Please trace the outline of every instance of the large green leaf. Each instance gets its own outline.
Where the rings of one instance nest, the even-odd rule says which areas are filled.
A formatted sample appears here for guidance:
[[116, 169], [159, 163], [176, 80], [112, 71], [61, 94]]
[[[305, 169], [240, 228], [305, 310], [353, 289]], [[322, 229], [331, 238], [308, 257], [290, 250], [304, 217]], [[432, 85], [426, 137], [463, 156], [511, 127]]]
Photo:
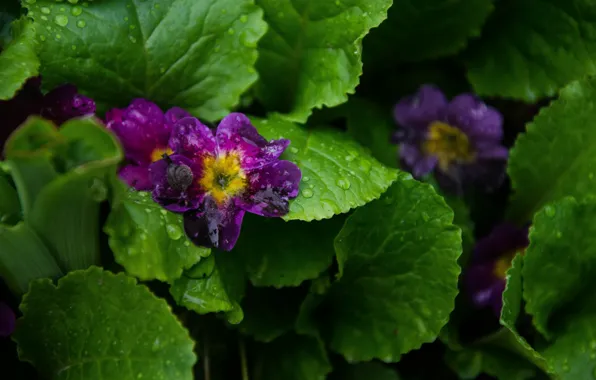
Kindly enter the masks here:
[[165, 301], [157, 298], [145, 287], [137, 284], [134, 279], [123, 274], [116, 275], [93, 266], [89, 270], [72, 272], [58, 282], [56, 287], [47, 279], [33, 282], [20, 307], [24, 317], [19, 321], [13, 337], [18, 345], [20, 359], [32, 362], [44, 377], [50, 379], [92, 380], [109, 379], [131, 380], [146, 379], [150, 380], [165, 379], [178, 380], [193, 379], [192, 368], [196, 360], [193, 350], [194, 344], [187, 332], [176, 319]]
[[268, 120], [253, 119], [254, 124], [262, 135], [269, 139], [284, 137], [291, 140], [291, 145], [281, 157], [296, 163], [302, 171], [302, 179], [299, 196], [290, 203], [290, 214], [283, 217], [287, 220], [300, 220], [309, 221], [329, 218], [336, 214], [348, 212], [352, 208], [358, 207], [380, 196], [396, 178], [396, 171], [383, 166], [345, 133], [329, 128], [308, 129], [275, 117]]
[[19, 198], [15, 188], [11, 184], [7, 176], [6, 176], [0, 170], [0, 224], [14, 224], [21, 219], [21, 210]]
[[304, 281], [314, 279], [330, 265], [335, 254], [333, 246], [333, 240], [341, 228], [345, 218], [340, 216], [327, 220], [308, 223], [300, 221], [286, 222], [278, 218], [264, 218], [250, 215], [245, 218], [240, 239], [234, 250], [240, 260], [244, 261], [247, 274], [252, 283], [257, 286], [272, 286], [276, 287], [291, 286], [298, 286]]
[[483, 30], [482, 38], [472, 45], [467, 53], [468, 78], [479, 95], [509, 97], [522, 99], [534, 103], [538, 98], [554, 95], [559, 88], [571, 81], [596, 72], [594, 61], [596, 57], [596, 40], [592, 37], [596, 31], [594, 20], [596, 16], [596, 9], [590, 0], [505, 0], [497, 3], [496, 10]]
[[457, 293], [457, 282], [460, 271], [457, 261], [461, 251], [461, 231], [452, 224], [453, 214], [442, 198], [436, 194], [430, 185], [415, 181], [409, 174], [401, 173], [397, 181], [382, 198], [357, 210], [347, 220], [335, 243], [341, 278], [332, 285], [323, 304], [328, 324], [323, 334], [328, 335], [331, 348], [342, 354], [350, 361], [366, 361], [376, 357], [390, 363], [398, 361], [401, 355], [435, 339], [447, 321]]
[[387, 10], [391, 4], [392, 0], [344, 0], [330, 1], [266, 0], [257, 0], [257, 4], [263, 8], [269, 27], [267, 34], [259, 43], [259, 57], [257, 67], [260, 77], [257, 87], [257, 96], [269, 109], [283, 113], [292, 121], [305, 122], [313, 108], [332, 107], [347, 101], [347, 93], [353, 93], [359, 81], [362, 72], [361, 51], [361, 40], [371, 28], [378, 26], [386, 17]]
[[240, 101], [240, 95], [258, 78], [253, 66], [257, 60], [256, 44], [266, 29], [261, 10], [256, 7], [253, 0], [213, 0], [209, 1], [179, 0], [120, 1], [112, 0], [91, 2], [87, 6], [73, 1], [59, 3], [53, 0], [37, 0], [26, 4], [38, 27], [40, 43], [40, 58], [43, 65], [42, 73], [46, 85], [51, 87], [63, 82], [76, 83], [80, 90], [94, 98], [102, 108], [127, 105], [134, 96], [148, 98], [163, 107], [180, 106], [197, 116], [210, 120], [222, 118]]
[[0, 225], [0, 276], [6, 283], [14, 294], [19, 295], [25, 293], [29, 286], [30, 281], [37, 279], [50, 277], [55, 278], [62, 276], [62, 272], [50, 252], [35, 232], [26, 224], [22, 222], [14, 226], [8, 226]]
[[455, 54], [466, 46], [468, 39], [480, 35], [480, 29], [493, 8], [493, 2], [489, 0], [394, 0], [393, 5], [389, 11], [387, 20], [382, 23], [379, 28], [373, 30], [364, 40], [364, 58], [365, 68], [369, 70], [371, 64], [375, 66], [390, 64], [407, 61], [417, 61]]
[[243, 318], [243, 314], [240, 303], [245, 291], [245, 279], [242, 262], [234, 252], [225, 252], [215, 251], [209, 257], [183, 273], [182, 277], [174, 281], [170, 288], [170, 292], [177, 304], [185, 307], [200, 314], [219, 312], [224, 312], [229, 322], [235, 324], [240, 323]]
[[304, 336], [293, 334], [288, 334], [273, 341], [267, 344], [261, 344], [256, 348], [253, 354], [255, 357], [255, 364], [253, 368], [251, 379], [258, 380], [304, 380], [323, 379], [331, 370], [331, 366], [328, 360], [324, 347], [320, 341], [312, 337]]
[[522, 223], [529, 221], [535, 212], [547, 203], [567, 195], [580, 196], [593, 193], [596, 182], [596, 157], [593, 153], [593, 148], [596, 144], [596, 125], [594, 119], [596, 108], [596, 80], [587, 80], [569, 85], [561, 93], [560, 98], [544, 109], [527, 128], [527, 133], [518, 138], [514, 147], [511, 151], [508, 170], [515, 192], [510, 209], [510, 217]]
[[6, 100], [12, 98], [25, 82], [29, 78], [37, 75], [39, 69], [40, 63], [35, 50], [35, 29], [31, 21], [24, 17], [11, 23], [13, 40], [3, 49], [0, 55], [0, 100]]
[[109, 244], [114, 254], [116, 261], [124, 267], [127, 272], [143, 280], [157, 279], [162, 281], [171, 282], [180, 277], [184, 269], [188, 269], [198, 262], [202, 257], [206, 257], [210, 254], [210, 250], [193, 244], [186, 238], [181, 215], [168, 212], [152, 200], [149, 193], [124, 190], [112, 206], [112, 210], [109, 216], [104, 229], [109, 236]]

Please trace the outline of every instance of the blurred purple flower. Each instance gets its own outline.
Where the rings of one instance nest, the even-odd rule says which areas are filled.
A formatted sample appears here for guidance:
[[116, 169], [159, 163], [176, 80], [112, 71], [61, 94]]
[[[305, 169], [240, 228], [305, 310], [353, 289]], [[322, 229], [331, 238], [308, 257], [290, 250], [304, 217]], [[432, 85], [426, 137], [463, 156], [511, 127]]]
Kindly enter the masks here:
[[393, 142], [400, 145], [400, 158], [415, 177], [419, 178], [434, 171], [439, 183], [443, 188], [459, 190], [466, 183], [481, 183], [490, 188], [498, 186], [503, 181], [505, 163], [508, 156], [508, 150], [501, 145], [503, 120], [501, 114], [495, 109], [488, 106], [472, 94], [461, 94], [448, 102], [444, 94], [437, 88], [429, 85], [423, 85], [415, 95], [402, 99], [396, 106], [394, 110], [395, 119], [401, 127], [393, 136]]
[[529, 243], [528, 236], [528, 227], [522, 228], [509, 224], [501, 224], [493, 229], [489, 235], [481, 239], [476, 243], [470, 264], [466, 271], [465, 278], [467, 291], [470, 295], [473, 303], [480, 308], [490, 306], [499, 317], [502, 307], [502, 296], [506, 283], [506, 272], [511, 266], [512, 261], [516, 254], [523, 254]]
[[14, 311], [5, 303], [0, 301], [0, 337], [6, 337], [10, 336], [15, 328], [16, 318]]

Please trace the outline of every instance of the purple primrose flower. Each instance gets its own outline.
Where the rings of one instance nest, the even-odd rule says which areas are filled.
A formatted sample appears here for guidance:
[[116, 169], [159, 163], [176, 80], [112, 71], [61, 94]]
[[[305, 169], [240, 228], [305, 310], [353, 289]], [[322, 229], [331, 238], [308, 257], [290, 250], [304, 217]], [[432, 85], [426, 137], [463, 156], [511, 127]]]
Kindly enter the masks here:
[[5, 303], [0, 301], [0, 337], [7, 337], [11, 335], [15, 327], [16, 317], [14, 311]]
[[415, 95], [402, 99], [396, 106], [394, 110], [395, 119], [401, 127], [393, 136], [393, 142], [400, 144], [400, 158], [413, 175], [418, 178], [434, 171], [438, 182], [445, 188], [460, 189], [463, 182], [481, 182], [490, 187], [498, 186], [504, 177], [505, 162], [508, 156], [508, 150], [501, 145], [503, 120], [501, 114], [495, 109], [488, 106], [472, 94], [460, 94], [449, 102], [440, 90], [430, 85], [423, 85]]
[[476, 243], [470, 265], [467, 269], [465, 278], [467, 290], [471, 297], [473, 303], [480, 308], [490, 306], [496, 314], [500, 315], [502, 304], [502, 296], [506, 283], [506, 272], [511, 266], [512, 261], [516, 254], [523, 254], [529, 243], [528, 236], [528, 227], [520, 228], [510, 224], [501, 224], [493, 229], [489, 235], [481, 239]]

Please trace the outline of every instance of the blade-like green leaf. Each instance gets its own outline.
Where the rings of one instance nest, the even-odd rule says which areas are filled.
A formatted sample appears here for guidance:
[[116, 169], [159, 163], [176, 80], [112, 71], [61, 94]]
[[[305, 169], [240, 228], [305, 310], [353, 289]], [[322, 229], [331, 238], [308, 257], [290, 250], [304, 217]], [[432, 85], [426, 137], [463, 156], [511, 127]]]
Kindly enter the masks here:
[[269, 27], [267, 34], [259, 43], [259, 56], [257, 67], [260, 77], [257, 87], [257, 96], [270, 109], [286, 114], [285, 117], [292, 121], [305, 122], [313, 108], [332, 107], [347, 101], [347, 93], [353, 93], [359, 81], [362, 72], [361, 51], [361, 40], [371, 28], [378, 26], [386, 17], [387, 10], [391, 4], [391, 0], [343, 0], [331, 1], [265, 0], [257, 0], [257, 4], [263, 8]]
[[401, 355], [435, 339], [446, 322], [454, 305], [460, 268], [457, 263], [461, 250], [461, 231], [452, 224], [453, 214], [442, 198], [436, 194], [430, 185], [415, 181], [409, 174], [401, 173], [397, 181], [381, 199], [359, 209], [347, 220], [335, 243], [341, 278], [331, 286], [323, 305], [328, 322], [327, 330], [321, 333], [328, 335], [331, 348], [342, 354], [350, 361], [366, 361], [376, 357], [390, 363], [398, 361]]
[[112, 206], [112, 210], [106, 223], [105, 230], [109, 237], [109, 243], [117, 262], [123, 266], [127, 272], [143, 280], [156, 279], [170, 283], [180, 277], [184, 269], [188, 269], [197, 263], [202, 258], [209, 256], [211, 250], [195, 246], [185, 236], [181, 215], [168, 212], [153, 201], [149, 193], [124, 190], [122, 196]]
[[210, 120], [221, 119], [240, 101], [240, 95], [258, 78], [253, 66], [257, 60], [256, 44], [266, 29], [261, 10], [255, 6], [253, 0], [196, 1], [192, 0], [99, 1], [84, 4], [73, 2], [57, 2], [53, 0], [38, 0], [24, 4], [38, 25], [43, 82], [50, 87], [66, 82], [76, 83], [81, 91], [89, 95], [103, 108], [127, 105], [132, 98], [139, 97], [150, 99], [163, 107], [180, 106], [197, 116]]
[[108, 379], [133, 380], [143, 379], [188, 380], [193, 379], [192, 368], [197, 359], [192, 350], [194, 345], [187, 332], [176, 319], [165, 301], [157, 298], [145, 287], [137, 284], [134, 279], [123, 274], [115, 274], [93, 267], [85, 271], [75, 271], [60, 280], [55, 287], [50, 280], [40, 280], [32, 283], [31, 289], [24, 298], [20, 307], [24, 316], [19, 322], [13, 338], [17, 342], [21, 359], [32, 362], [47, 379], [95, 380]]
[[291, 140], [291, 145], [281, 157], [297, 164], [303, 173], [299, 196], [290, 203], [290, 214], [283, 217], [287, 220], [300, 220], [309, 221], [329, 218], [336, 214], [344, 213], [379, 197], [396, 178], [396, 171], [383, 166], [346, 134], [329, 128], [307, 129], [276, 117], [268, 120], [253, 119], [254, 124], [262, 135], [269, 139], [286, 138]]
[[15, 188], [11, 184], [6, 176], [0, 170], [0, 224], [15, 225], [21, 218], [21, 210], [19, 198]]
[[19, 295], [25, 293], [29, 286], [29, 282], [33, 280], [47, 277], [55, 278], [62, 276], [62, 272], [56, 262], [47, 248], [34, 231], [26, 224], [22, 222], [14, 226], [5, 226], [0, 224], [0, 276], [4, 279], [11, 290], [14, 294]]
[[11, 24], [13, 40], [0, 52], [0, 100], [6, 100], [12, 98], [25, 82], [29, 78], [37, 75], [39, 69], [40, 63], [35, 50], [35, 29], [32, 22], [24, 17], [15, 21]]
[[249, 279], [256, 286], [272, 286], [276, 287], [291, 286], [298, 286], [304, 281], [316, 278], [331, 264], [334, 255], [333, 240], [341, 228], [345, 219], [341, 215], [328, 220], [308, 223], [300, 221], [286, 222], [278, 218], [265, 218], [248, 215], [243, 223], [242, 234], [234, 250], [239, 259], [244, 261]]
[[562, 91], [559, 99], [543, 110], [527, 128], [527, 133], [518, 138], [514, 147], [511, 151], [508, 170], [515, 193], [509, 211], [511, 218], [522, 223], [528, 222], [536, 211], [548, 203], [567, 195], [574, 196], [582, 196], [586, 194], [592, 194], [596, 183], [596, 157], [593, 153], [593, 148], [596, 144], [596, 129], [593, 115], [596, 110], [595, 104], [593, 100], [596, 96], [596, 80], [586, 80], [571, 84]]
[[482, 38], [470, 47], [467, 53], [468, 77], [478, 94], [486, 96], [498, 96], [522, 99], [532, 103], [542, 97], [555, 95], [557, 90], [571, 81], [596, 73], [594, 62], [596, 55], [596, 42], [592, 36], [596, 31], [596, 27], [593, 21], [596, 16], [596, 9], [591, 1], [581, 0], [507, 0], [496, 3], [496, 10], [483, 30]]

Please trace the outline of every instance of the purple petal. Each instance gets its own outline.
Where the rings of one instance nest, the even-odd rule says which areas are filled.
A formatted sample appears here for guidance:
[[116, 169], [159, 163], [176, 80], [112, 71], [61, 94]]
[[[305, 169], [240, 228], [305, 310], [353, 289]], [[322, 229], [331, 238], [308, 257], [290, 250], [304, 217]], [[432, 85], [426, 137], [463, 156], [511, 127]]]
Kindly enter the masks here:
[[458, 127], [468, 136], [474, 141], [492, 141], [501, 142], [503, 131], [503, 118], [499, 111], [486, 105], [483, 101], [471, 94], [462, 94], [452, 99], [447, 108], [446, 121], [450, 124]]
[[415, 95], [403, 99], [394, 107], [394, 116], [398, 124], [405, 128], [418, 129], [426, 129], [429, 124], [434, 121], [441, 120], [447, 105], [447, 100], [443, 93], [436, 87], [429, 85], [423, 85]]
[[179, 107], [174, 107], [172, 108], [171, 108], [166, 112], [164, 116], [165, 122], [171, 125], [172, 126], [181, 119], [188, 117], [192, 117], [192, 115], [185, 110]]
[[268, 217], [279, 217], [289, 213], [289, 199], [294, 198], [298, 195], [299, 185], [302, 175], [300, 169], [294, 163], [287, 161], [279, 161], [249, 173], [250, 191], [241, 199], [237, 200], [239, 207], [251, 213]]
[[[150, 165], [149, 169], [149, 173], [153, 188], [152, 196], [154, 200], [165, 208], [171, 211], [180, 213], [197, 208], [202, 200], [203, 195], [198, 184], [198, 179], [202, 174], [202, 168], [190, 159], [180, 155], [173, 155], [168, 158], [160, 160]], [[186, 184], [180, 185], [180, 180], [176, 178], [176, 167], [182, 167], [190, 171], [191, 176]]]
[[126, 109], [112, 109], [106, 115], [106, 123], [107, 127], [115, 132], [123, 146], [128, 158], [140, 164], [150, 164], [153, 160], [152, 156], [156, 149], [166, 149], [171, 131], [171, 126], [164, 122], [164, 116], [160, 108], [156, 105], [143, 99], [135, 99]]
[[488, 145], [480, 144], [476, 146], [477, 153], [476, 151], [476, 157], [479, 159], [488, 159], [503, 160], [507, 160], [508, 156], [508, 149], [503, 146], [492, 144]]
[[494, 228], [490, 234], [478, 240], [474, 248], [474, 252], [472, 258], [473, 262], [481, 263], [492, 262], [498, 259], [502, 256], [516, 250], [523, 249], [529, 245], [528, 232], [528, 227], [521, 228], [509, 223], [503, 223]]
[[7, 337], [11, 335], [15, 328], [16, 321], [16, 317], [14, 312], [8, 305], [3, 302], [0, 302], [0, 337]]
[[128, 185], [132, 187], [138, 191], [149, 191], [153, 189], [153, 185], [150, 179], [148, 167], [144, 166], [130, 165], [126, 165], [120, 170], [119, 174], [120, 178], [125, 181]]
[[437, 157], [433, 156], [423, 156], [412, 168], [412, 175], [416, 178], [420, 178], [433, 171], [436, 166], [438, 161]]
[[214, 155], [216, 150], [216, 143], [213, 131], [203, 124], [197, 119], [193, 117], [187, 117], [181, 119], [174, 125], [169, 142], [170, 148], [178, 154], [182, 154], [189, 157], [204, 155]]
[[420, 178], [433, 171], [436, 166], [438, 159], [434, 156], [425, 156], [416, 145], [410, 144], [401, 144], [399, 151], [400, 157], [404, 162], [407, 170], [409, 170], [415, 178]]
[[69, 84], [65, 84], [54, 89], [44, 96], [41, 114], [42, 116], [53, 121], [59, 125], [72, 118], [91, 115], [95, 113], [96, 107], [95, 102], [91, 99], [78, 93], [76, 86]]
[[203, 205], [196, 211], [190, 211], [184, 214], [184, 225], [186, 233], [193, 243], [199, 246], [218, 248], [225, 251], [230, 251], [234, 246], [239, 236], [242, 222], [245, 211], [236, 207], [234, 203], [230, 202], [222, 208], [218, 208], [214, 200], [207, 196]]
[[269, 142], [261, 136], [246, 116], [240, 113], [231, 113], [222, 120], [217, 128], [216, 137], [219, 152], [226, 152], [235, 150], [240, 152], [242, 169], [248, 170], [261, 167], [278, 159], [291, 142], [285, 139], [273, 140]]
[[468, 268], [465, 275], [465, 283], [466, 289], [474, 305], [479, 308], [490, 306], [498, 316], [502, 307], [502, 294], [505, 288], [506, 281], [495, 276], [494, 271], [495, 261], [489, 263], [473, 265]]

